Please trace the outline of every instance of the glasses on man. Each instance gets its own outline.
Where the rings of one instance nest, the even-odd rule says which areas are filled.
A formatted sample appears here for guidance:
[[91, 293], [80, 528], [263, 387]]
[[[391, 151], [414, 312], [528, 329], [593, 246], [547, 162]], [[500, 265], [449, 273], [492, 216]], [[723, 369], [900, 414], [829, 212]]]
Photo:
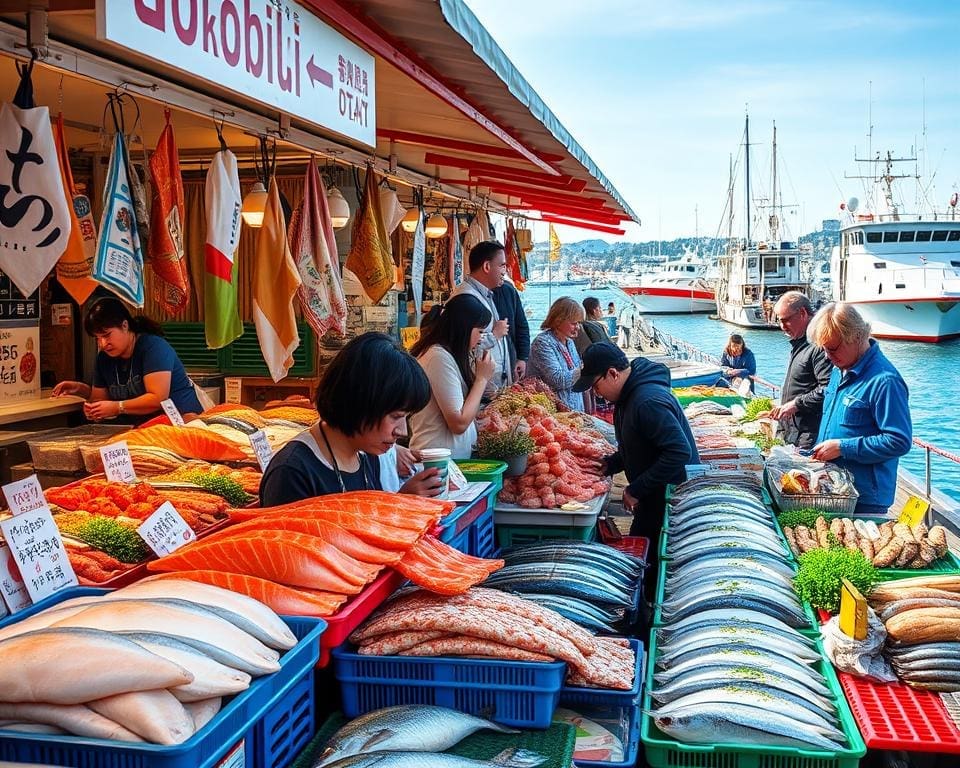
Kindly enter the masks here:
[[597, 387], [600, 382], [604, 380], [607, 376], [609, 371], [608, 371], [599, 376], [595, 380], [591, 386], [591, 389], [595, 392], [597, 392]]

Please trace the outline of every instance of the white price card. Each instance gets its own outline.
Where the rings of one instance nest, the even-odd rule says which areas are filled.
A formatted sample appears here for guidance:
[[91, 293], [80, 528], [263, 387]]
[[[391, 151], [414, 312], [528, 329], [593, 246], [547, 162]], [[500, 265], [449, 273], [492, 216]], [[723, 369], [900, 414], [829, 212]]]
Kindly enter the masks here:
[[48, 507], [24, 513], [0, 522], [0, 530], [10, 546], [17, 567], [30, 598], [36, 602], [66, 587], [78, 585], [77, 579], [63, 545], [61, 536]]
[[459, 466], [452, 459], [448, 463], [448, 473], [450, 485], [455, 488], [461, 490], [467, 487], [468, 482]]
[[0, 540], [0, 592], [7, 609], [12, 614], [30, 606], [32, 602], [21, 577], [12, 552], [5, 541]]
[[136, 482], [137, 478], [126, 441], [119, 441], [100, 448], [105, 475], [108, 480], [129, 483]]
[[185, 422], [180, 412], [171, 399], [166, 399], [161, 402], [161, 406], [164, 412], [167, 416], [172, 424], [176, 426], [184, 426]]
[[17, 515], [47, 507], [47, 503], [43, 491], [35, 474], [22, 480], [13, 482], [2, 486], [2, 490], [12, 515]]
[[167, 500], [137, 528], [137, 532], [155, 554], [162, 557], [175, 551], [186, 544], [196, 539], [196, 535], [179, 514], [171, 503]]
[[258, 430], [249, 435], [250, 442], [262, 470], [265, 471], [273, 456], [273, 452], [266, 435], [262, 430]]

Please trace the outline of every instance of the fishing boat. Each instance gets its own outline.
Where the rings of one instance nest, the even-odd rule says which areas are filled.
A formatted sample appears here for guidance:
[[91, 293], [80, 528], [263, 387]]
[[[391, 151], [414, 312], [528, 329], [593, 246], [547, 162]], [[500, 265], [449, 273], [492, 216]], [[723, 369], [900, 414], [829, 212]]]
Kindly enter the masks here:
[[897, 180], [911, 177], [893, 173], [894, 164], [913, 158], [893, 158], [888, 151], [881, 174], [867, 177], [873, 181], [872, 198], [862, 210], [856, 197], [841, 206], [841, 242], [832, 252], [833, 299], [852, 303], [871, 325], [873, 335], [879, 338], [934, 342], [960, 337], [960, 219], [957, 215], [958, 194], [954, 192], [945, 211], [906, 215], [894, 200], [893, 184]]
[[677, 314], [708, 313], [714, 311], [715, 301], [714, 290], [707, 277], [708, 263], [696, 254], [687, 253], [677, 259], [669, 260], [658, 270], [647, 276], [642, 276], [637, 283], [622, 286], [623, 291], [632, 297], [643, 314]]
[[752, 229], [753, 202], [751, 198], [749, 120], [747, 115], [745, 126], [745, 171], [744, 175], [746, 210], [746, 236], [733, 238], [733, 223], [734, 175], [731, 167], [727, 206], [729, 226], [727, 250], [718, 258], [719, 277], [716, 290], [716, 311], [719, 319], [744, 327], [766, 329], [779, 328], [772, 310], [778, 298], [787, 291], [798, 290], [810, 296], [810, 282], [801, 276], [801, 249], [787, 237], [781, 220], [783, 205], [777, 189], [777, 156], [776, 125], [773, 130], [772, 195], [769, 214], [765, 223], [766, 234], [763, 239], [754, 240]]

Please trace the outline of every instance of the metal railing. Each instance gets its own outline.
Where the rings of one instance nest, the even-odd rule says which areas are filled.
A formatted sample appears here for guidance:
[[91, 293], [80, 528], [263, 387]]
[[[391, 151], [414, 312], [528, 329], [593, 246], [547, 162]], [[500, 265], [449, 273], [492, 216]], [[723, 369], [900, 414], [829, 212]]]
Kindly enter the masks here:
[[925, 493], [928, 499], [931, 493], [932, 487], [931, 455], [935, 454], [954, 462], [960, 465], [960, 456], [939, 448], [918, 438], [914, 437], [912, 441], [915, 446], [923, 448], [925, 453], [924, 462], [925, 469], [924, 482]]

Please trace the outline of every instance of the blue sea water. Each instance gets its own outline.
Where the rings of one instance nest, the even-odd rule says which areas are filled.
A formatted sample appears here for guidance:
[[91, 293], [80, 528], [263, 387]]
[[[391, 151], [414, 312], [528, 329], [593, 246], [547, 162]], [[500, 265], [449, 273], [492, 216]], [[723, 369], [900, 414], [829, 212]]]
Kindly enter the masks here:
[[[960, 363], [960, 340], [934, 344], [913, 343], [882, 340], [880, 344], [885, 354], [898, 369], [909, 387], [911, 413], [915, 437], [955, 454], [960, 454], [960, 412], [954, 388]], [[689, 343], [718, 358], [730, 333], [740, 332], [757, 357], [758, 376], [779, 386], [782, 382], [789, 353], [788, 339], [779, 331], [749, 330], [711, 319], [707, 315], [647, 316], [657, 328]], [[539, 322], [545, 315], [551, 301], [567, 294], [579, 301], [588, 296], [597, 296], [605, 313], [609, 301], [615, 302], [618, 312], [627, 304], [624, 294], [607, 289], [530, 286], [521, 295], [531, 320], [531, 334], [538, 332]], [[955, 499], [960, 500], [960, 465], [933, 454], [931, 465], [933, 486]], [[902, 460], [905, 467], [923, 479], [925, 458], [923, 449], [916, 447]]]

